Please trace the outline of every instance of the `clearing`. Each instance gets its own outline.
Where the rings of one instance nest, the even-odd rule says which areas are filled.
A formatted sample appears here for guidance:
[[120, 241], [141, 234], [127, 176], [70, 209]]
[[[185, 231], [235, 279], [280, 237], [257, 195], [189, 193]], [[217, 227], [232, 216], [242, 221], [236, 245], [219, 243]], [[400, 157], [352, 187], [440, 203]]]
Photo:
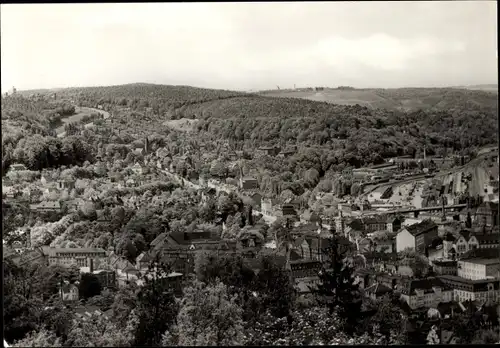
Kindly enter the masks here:
[[192, 131], [194, 126], [198, 121], [197, 119], [193, 119], [181, 118], [183, 119], [166, 121], [162, 124], [172, 129], [180, 131], [188, 132]]

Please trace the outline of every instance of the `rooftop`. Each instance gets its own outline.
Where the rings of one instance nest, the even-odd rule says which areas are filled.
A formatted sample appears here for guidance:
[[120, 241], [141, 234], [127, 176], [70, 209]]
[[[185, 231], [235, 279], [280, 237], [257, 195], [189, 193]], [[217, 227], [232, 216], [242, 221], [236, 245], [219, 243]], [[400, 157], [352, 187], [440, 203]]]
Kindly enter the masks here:
[[[453, 275], [443, 275], [439, 276], [440, 279], [458, 282], [466, 284], [481, 284], [490, 283], [494, 280], [488, 279], [472, 280]], [[498, 280], [495, 281], [498, 282]]]
[[91, 253], [95, 253], [106, 254], [105, 250], [101, 248], [56, 248], [44, 246], [42, 250], [45, 255], [52, 256], [56, 256], [57, 254], [76, 253], [74, 254], [82, 253], [80, 254]]
[[471, 258], [467, 259], [464, 259], [460, 261], [471, 263], [485, 265], [489, 265], [500, 264], [500, 260], [498, 259], [477, 258], [476, 258]]
[[410, 234], [411, 233], [413, 236], [417, 236], [421, 234], [425, 233], [434, 228], [437, 228], [437, 224], [433, 222], [433, 221], [429, 219], [430, 220], [425, 220], [419, 223], [412, 225], [406, 227], [406, 228]]

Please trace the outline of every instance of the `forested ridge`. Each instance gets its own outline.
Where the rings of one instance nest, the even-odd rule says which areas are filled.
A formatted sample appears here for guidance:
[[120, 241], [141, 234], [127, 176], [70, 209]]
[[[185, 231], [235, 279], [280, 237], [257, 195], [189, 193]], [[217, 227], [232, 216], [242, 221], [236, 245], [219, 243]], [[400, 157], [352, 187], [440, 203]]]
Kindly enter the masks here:
[[[434, 107], [410, 112], [396, 110], [374, 109], [357, 105], [338, 105], [295, 98], [283, 98], [265, 97], [237, 92], [180, 86], [157, 85], [137, 83], [119, 86], [72, 88], [57, 91], [59, 98], [70, 99], [82, 106], [101, 107], [114, 111], [116, 125], [123, 129], [140, 129], [147, 133], [154, 130], [168, 132], [162, 124], [167, 120], [184, 118], [197, 119], [194, 135], [200, 143], [224, 139], [231, 142], [235, 149], [253, 150], [264, 145], [277, 145], [284, 147], [291, 145], [317, 152], [322, 164], [315, 168], [322, 174], [329, 169], [341, 170], [347, 166], [357, 167], [368, 164], [379, 163], [386, 158], [404, 155], [420, 157], [425, 146], [427, 155], [445, 156], [455, 154], [473, 154], [475, 148], [497, 142], [498, 127], [496, 101], [493, 93], [455, 89], [377, 89], [375, 93], [399, 100], [408, 100], [415, 103]], [[454, 104], [454, 108], [444, 109], [439, 108]]]

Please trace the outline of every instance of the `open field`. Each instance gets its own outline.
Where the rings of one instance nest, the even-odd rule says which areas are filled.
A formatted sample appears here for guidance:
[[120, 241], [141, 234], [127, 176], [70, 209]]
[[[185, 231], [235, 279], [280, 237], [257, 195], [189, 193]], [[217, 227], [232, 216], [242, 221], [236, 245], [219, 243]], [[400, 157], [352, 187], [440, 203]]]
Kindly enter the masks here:
[[173, 129], [181, 131], [188, 132], [192, 131], [194, 126], [194, 125], [199, 121], [195, 119], [191, 119], [181, 118], [183, 119], [166, 121], [162, 124]]
[[57, 128], [56, 129], [56, 133], [59, 134], [63, 133], [65, 125], [71, 123], [75, 122], [79, 122], [80, 120], [86, 116], [90, 116], [93, 113], [100, 113], [104, 114], [105, 119], [109, 117], [109, 113], [105, 111], [86, 107], [77, 107], [79, 106], [75, 107], [75, 114], [71, 116], [61, 119], [63, 123], [63, 125]]
[[[496, 96], [497, 90], [494, 85], [487, 85], [483, 86], [473, 86], [450, 88], [410, 88], [388, 89], [342, 89], [326, 88], [322, 90], [304, 89], [292, 89], [263, 91], [258, 94], [269, 97], [292, 98], [297, 98], [342, 105], [353, 105], [358, 104], [362, 106], [374, 109], [381, 108], [390, 110], [413, 111], [420, 109], [439, 109], [443, 110], [453, 108], [464, 108], [472, 106], [470, 105], [486, 106], [490, 108], [496, 108]], [[463, 105], [464, 100], [468, 100], [469, 105]]]

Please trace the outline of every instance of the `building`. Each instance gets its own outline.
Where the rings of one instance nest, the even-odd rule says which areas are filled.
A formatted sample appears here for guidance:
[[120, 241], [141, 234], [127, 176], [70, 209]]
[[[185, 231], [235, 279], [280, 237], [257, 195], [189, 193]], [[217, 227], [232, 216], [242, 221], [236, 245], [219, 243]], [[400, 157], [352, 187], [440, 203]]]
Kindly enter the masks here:
[[474, 301], [478, 300], [484, 303], [485, 302], [494, 303], [498, 304], [500, 295], [500, 280], [489, 280], [491, 279], [475, 280], [465, 279], [458, 276], [446, 275], [444, 276], [439, 276], [439, 279], [453, 289], [454, 293], [454, 300], [462, 302], [469, 301]]
[[383, 230], [387, 229], [387, 218], [382, 215], [375, 215], [377, 216], [367, 218], [363, 220], [364, 230], [367, 233]]
[[273, 205], [274, 207], [277, 203], [277, 201], [273, 199], [269, 198], [262, 198], [261, 205], [261, 212], [265, 215], [273, 215]]
[[449, 260], [434, 260], [432, 263], [432, 268], [434, 272], [438, 275], [456, 275], [457, 273], [457, 261]]
[[69, 284], [69, 282], [66, 282], [60, 287], [59, 292], [61, 299], [65, 302], [75, 302], [79, 300], [79, 292], [78, 283], [74, 284]]
[[472, 233], [466, 230], [460, 231], [460, 236], [455, 243], [455, 247], [458, 257], [466, 253], [471, 250], [478, 249], [485, 249], [489, 248], [494, 249], [498, 249], [500, 246], [500, 233], [481, 234], [483, 233]]
[[317, 213], [310, 210], [306, 210], [300, 217], [301, 223], [311, 223], [316, 224], [321, 223], [321, 219]]
[[391, 232], [391, 233], [399, 231], [399, 230], [401, 227], [401, 219], [397, 217], [390, 216], [387, 220], [386, 227], [387, 231]]
[[246, 190], [258, 189], [259, 187], [259, 185], [257, 179], [250, 177], [241, 177], [239, 181], [239, 185], [241, 189]]
[[438, 227], [433, 221], [429, 220], [424, 220], [423, 222], [402, 228], [398, 233], [396, 237], [396, 249], [398, 253], [408, 248], [416, 251], [420, 253], [424, 254], [427, 246], [438, 236]]
[[62, 211], [62, 207], [59, 201], [43, 201], [38, 204], [34, 204], [30, 205], [30, 209], [34, 211], [41, 212], [60, 212]]
[[451, 302], [453, 299], [453, 289], [436, 277], [424, 278], [426, 279], [410, 280], [406, 282], [406, 284], [402, 285], [400, 290], [401, 292], [401, 299], [408, 304], [411, 309], [415, 309], [424, 307], [427, 308], [435, 308], [440, 302]]
[[267, 147], [260, 147], [257, 152], [262, 155], [276, 156], [280, 153], [281, 149], [278, 147], [269, 147], [265, 146]]
[[461, 260], [458, 261], [457, 270], [457, 275], [465, 279], [476, 280], [495, 278], [498, 278], [500, 275], [500, 259], [473, 258], [469, 259]]
[[381, 283], [377, 282], [376, 283], [364, 289], [365, 295], [369, 297], [374, 300], [380, 299], [383, 296], [392, 293], [393, 291], [391, 288]]
[[196, 230], [198, 231], [181, 233], [173, 232], [167, 233], [165, 232], [161, 234], [151, 242], [151, 256], [155, 256], [159, 254], [162, 260], [167, 262], [171, 262], [174, 271], [186, 274], [193, 271], [195, 256], [197, 252], [204, 250], [219, 250], [223, 252], [231, 252], [236, 250], [237, 245], [237, 241], [231, 241], [223, 240], [213, 235], [208, 231]]
[[154, 257], [148, 252], [142, 252], [136, 259], [137, 269], [142, 270], [147, 270], [151, 264], [154, 259]]
[[293, 156], [295, 154], [296, 150], [295, 148], [289, 148], [281, 151], [278, 155], [279, 156], [277, 157], [286, 158]]
[[295, 205], [289, 203], [287, 204], [283, 204], [282, 207], [282, 212], [283, 216], [292, 216], [296, 217], [297, 215]]
[[68, 266], [75, 265], [78, 267], [93, 267], [93, 264], [97, 263], [106, 257], [106, 250], [99, 248], [55, 248], [46, 246], [41, 248], [49, 266], [50, 265], [57, 264], [57, 265]]
[[483, 202], [477, 209], [474, 215], [473, 219], [473, 223], [479, 226], [485, 225], [489, 227], [495, 226], [499, 226], [499, 207], [498, 203], [490, 202]]
[[131, 167], [132, 172], [137, 175], [142, 175], [143, 173], [143, 168], [139, 163], [135, 163], [134, 166]]
[[92, 273], [98, 278], [99, 282], [103, 288], [116, 288], [117, 285], [116, 272], [111, 270], [97, 270]]
[[72, 190], [75, 186], [75, 181], [71, 180], [59, 180], [57, 183], [57, 188], [61, 190], [64, 189]]

